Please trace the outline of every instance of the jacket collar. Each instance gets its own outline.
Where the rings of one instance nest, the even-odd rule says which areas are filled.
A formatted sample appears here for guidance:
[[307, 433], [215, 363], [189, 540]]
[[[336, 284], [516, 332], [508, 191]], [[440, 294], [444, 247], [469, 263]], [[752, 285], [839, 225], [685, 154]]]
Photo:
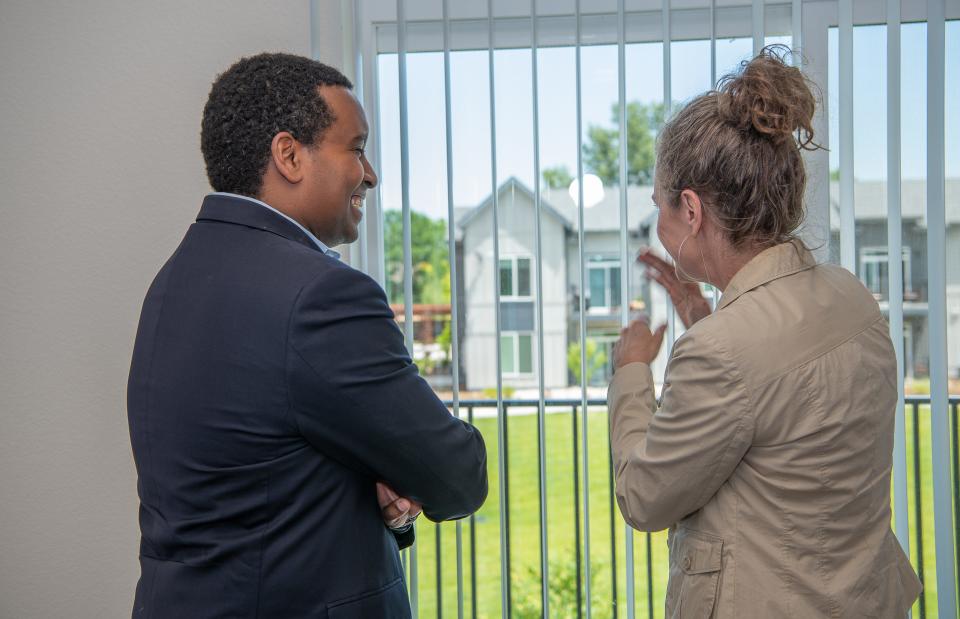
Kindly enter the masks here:
[[271, 207], [267, 207], [259, 202], [242, 196], [219, 193], [212, 193], [205, 197], [196, 221], [215, 221], [246, 226], [275, 234], [329, 255], [333, 251], [318, 246], [317, 242], [298, 225], [276, 211]]
[[729, 305], [742, 295], [756, 288], [772, 281], [816, 266], [816, 262], [810, 251], [799, 241], [796, 240], [780, 244], [762, 251], [737, 272], [724, 291], [717, 309], [721, 309]]

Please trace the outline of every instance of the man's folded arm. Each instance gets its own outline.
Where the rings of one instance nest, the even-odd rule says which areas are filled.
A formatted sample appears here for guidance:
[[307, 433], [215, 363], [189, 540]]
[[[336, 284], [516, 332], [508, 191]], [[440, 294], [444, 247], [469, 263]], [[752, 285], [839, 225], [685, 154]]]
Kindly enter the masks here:
[[453, 417], [418, 373], [405, 348], [403, 338], [380, 286], [366, 275], [342, 264], [326, 271], [302, 290], [290, 319], [288, 351], [290, 401], [295, 421], [308, 441], [325, 454], [352, 469], [389, 484], [399, 494], [420, 502], [430, 520], [445, 520], [466, 516], [478, 509], [487, 495], [486, 453], [483, 439], [477, 429]]

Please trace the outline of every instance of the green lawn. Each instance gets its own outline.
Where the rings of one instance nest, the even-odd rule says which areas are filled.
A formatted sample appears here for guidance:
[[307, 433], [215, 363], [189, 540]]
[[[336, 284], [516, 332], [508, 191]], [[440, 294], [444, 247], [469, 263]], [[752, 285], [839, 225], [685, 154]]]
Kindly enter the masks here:
[[[519, 619], [541, 616], [539, 483], [536, 415], [508, 417], [510, 574], [513, 616]], [[597, 407], [588, 414], [589, 496], [592, 618], [626, 617], [625, 525], [611, 498], [607, 420], [605, 408]], [[576, 544], [572, 413], [569, 408], [563, 413], [546, 415], [547, 520], [551, 617], [576, 617]], [[497, 421], [491, 417], [475, 420], [487, 443], [490, 487], [489, 499], [476, 515], [476, 617], [501, 618], [501, 573]], [[415, 594], [420, 617], [438, 617], [437, 529], [440, 535], [440, 605], [443, 617], [457, 617], [456, 524], [448, 523], [439, 526], [422, 519], [417, 528], [416, 560], [418, 581]], [[920, 418], [921, 487], [926, 617], [937, 617], [929, 410], [922, 406]], [[662, 617], [667, 574], [666, 533], [650, 535], [654, 617]], [[634, 574], [637, 617], [648, 617], [648, 534], [636, 532], [634, 536]], [[470, 521], [462, 521], [464, 617], [472, 617]], [[912, 419], [907, 415], [908, 496], [911, 519], [915, 515], [914, 490]], [[613, 512], [616, 555], [616, 609], [614, 605], [611, 536], [611, 508]], [[578, 450], [582, 449], [582, 416], [577, 416]], [[916, 565], [916, 536], [911, 534], [911, 558]], [[586, 560], [582, 560], [582, 583], [586, 583]], [[582, 453], [577, 453], [577, 466], [582, 469]], [[582, 496], [578, 499], [582, 524]], [[579, 482], [583, 488], [583, 470]]]

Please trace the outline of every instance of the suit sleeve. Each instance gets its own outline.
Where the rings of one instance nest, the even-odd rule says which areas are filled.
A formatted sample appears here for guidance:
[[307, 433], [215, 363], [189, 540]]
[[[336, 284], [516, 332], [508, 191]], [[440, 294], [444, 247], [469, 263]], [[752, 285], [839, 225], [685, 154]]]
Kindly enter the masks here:
[[391, 531], [395, 538], [398, 545], [398, 549], [402, 550], [412, 546], [415, 540], [415, 530], [412, 524], [406, 530], [400, 531]]
[[667, 528], [705, 505], [732, 473], [751, 444], [754, 426], [746, 391], [736, 369], [703, 335], [688, 331], [678, 342], [668, 367], [660, 407], [655, 400], [652, 374], [648, 365], [640, 363], [629, 364], [617, 370], [608, 390], [616, 495], [624, 519], [638, 530], [655, 531]]
[[486, 455], [484, 441], [477, 429], [453, 417], [419, 374], [405, 348], [404, 341], [381, 287], [368, 276], [345, 265], [336, 265], [302, 290], [292, 314], [289, 335], [289, 389], [295, 422], [306, 439], [320, 451], [356, 472], [387, 483], [399, 493], [423, 504], [425, 516], [435, 521], [464, 517], [476, 511], [487, 497]]

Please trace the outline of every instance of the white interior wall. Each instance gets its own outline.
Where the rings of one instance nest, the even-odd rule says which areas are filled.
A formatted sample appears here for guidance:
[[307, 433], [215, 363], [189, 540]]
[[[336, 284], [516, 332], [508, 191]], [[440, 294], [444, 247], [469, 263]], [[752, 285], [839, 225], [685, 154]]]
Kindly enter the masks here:
[[[241, 56], [266, 51], [311, 52], [311, 8], [308, 0], [277, 2], [246, 0], [86, 1], [3, 0], [0, 11], [0, 331], [0, 618], [96, 618], [129, 616], [139, 569], [136, 482], [125, 413], [126, 378], [141, 301], [150, 281], [193, 220], [208, 186], [199, 147], [199, 125], [203, 106], [213, 78]], [[331, 35], [331, 45], [320, 38], [312, 48], [333, 65], [341, 64], [343, 43]], [[325, 25], [322, 11], [338, 9], [340, 1], [314, 0], [320, 33], [339, 31], [336, 19]]]

